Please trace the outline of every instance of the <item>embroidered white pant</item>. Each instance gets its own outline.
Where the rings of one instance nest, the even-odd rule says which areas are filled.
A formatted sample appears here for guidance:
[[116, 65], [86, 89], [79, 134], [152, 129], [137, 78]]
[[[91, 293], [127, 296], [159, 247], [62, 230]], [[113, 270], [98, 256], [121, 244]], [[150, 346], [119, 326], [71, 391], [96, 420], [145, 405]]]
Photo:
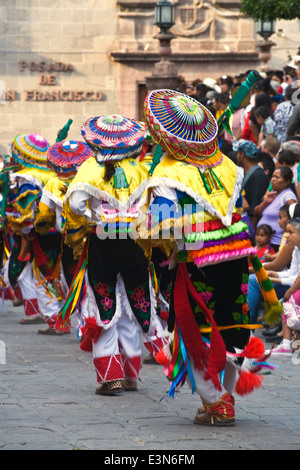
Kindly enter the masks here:
[[[236, 377], [236, 371], [235, 367], [228, 362], [226, 364], [224, 378], [221, 390], [217, 390], [211, 380], [204, 380], [204, 372], [199, 370], [194, 367], [193, 359], [190, 359], [191, 366], [195, 382], [196, 392], [200, 397], [203, 403], [210, 404], [216, 403], [226, 392], [232, 395], [234, 389]], [[187, 382], [191, 388], [191, 383], [188, 378]]]
[[98, 341], [93, 346], [93, 353], [94, 361], [97, 377], [97, 382], [100, 383], [127, 378], [137, 380], [141, 366], [141, 360], [142, 354], [140, 330], [135, 320], [128, 317], [123, 309], [122, 313], [116, 324], [107, 329], [103, 329]]
[[[25, 313], [26, 316], [37, 315], [40, 313], [38, 304], [36, 296], [35, 282], [35, 278], [33, 274], [32, 263], [28, 262], [27, 263], [21, 274], [18, 279], [17, 283], [21, 291]], [[5, 278], [5, 282], [9, 285], [8, 269], [9, 267], [9, 259], [5, 265], [4, 274]]]

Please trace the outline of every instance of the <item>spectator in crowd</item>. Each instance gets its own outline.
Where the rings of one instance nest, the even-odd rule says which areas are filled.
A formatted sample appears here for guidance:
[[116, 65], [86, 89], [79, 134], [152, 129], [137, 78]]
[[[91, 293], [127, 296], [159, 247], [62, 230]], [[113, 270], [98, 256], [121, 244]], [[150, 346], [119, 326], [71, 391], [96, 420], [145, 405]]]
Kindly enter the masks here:
[[260, 107], [264, 106], [268, 107], [271, 114], [271, 102], [270, 95], [262, 90], [259, 85], [254, 95], [253, 105], [251, 101], [250, 104], [245, 111], [245, 117], [244, 121], [242, 125], [242, 131], [241, 138], [253, 141], [257, 146], [259, 139], [259, 135], [261, 127], [256, 118], [255, 114], [255, 110]]
[[219, 80], [219, 85], [221, 89], [221, 93], [228, 93], [230, 96], [233, 86], [233, 78], [230, 76], [226, 75], [222, 75]]
[[286, 285], [290, 286], [283, 295], [283, 313], [282, 317], [283, 337], [282, 342], [275, 348], [271, 352], [272, 356], [281, 356], [290, 357], [292, 354], [292, 348], [291, 346], [293, 333], [295, 329], [297, 333], [297, 337], [300, 337], [300, 219], [296, 217], [288, 221], [287, 230], [288, 243], [294, 247], [291, 266], [289, 270], [280, 272], [272, 271], [268, 271], [269, 278], [273, 284]]
[[279, 140], [274, 137], [270, 136], [269, 136], [261, 142], [261, 151], [267, 153], [272, 157], [274, 162], [276, 162], [277, 155], [281, 147]]
[[293, 178], [292, 170], [286, 166], [281, 166], [274, 171], [271, 181], [272, 187], [272, 191], [268, 191], [265, 195], [262, 202], [254, 208], [254, 215], [259, 221], [257, 225], [267, 224], [271, 226], [273, 230], [273, 235], [271, 243], [273, 248], [278, 251], [281, 241], [283, 235], [283, 231], [279, 225], [278, 220], [278, 215], [280, 207], [287, 203], [289, 205], [297, 202], [297, 198], [292, 184]]
[[200, 82], [196, 84], [195, 91], [195, 96], [194, 96], [199, 102], [205, 106], [209, 105], [210, 104], [210, 100], [206, 97], [207, 90], [208, 91], [206, 86], [204, 83]]
[[[265, 256], [268, 252], [271, 256], [275, 254], [274, 250], [270, 244], [273, 232], [271, 227], [265, 224], [256, 228], [255, 233], [255, 245], [257, 248], [257, 255], [262, 264], [265, 262]], [[254, 272], [250, 261], [249, 262], [249, 274]]]
[[257, 222], [254, 212], [255, 207], [260, 203], [268, 188], [269, 184], [269, 179], [263, 169], [258, 164], [258, 154], [257, 149], [254, 143], [250, 141], [241, 140], [232, 146], [237, 152], [237, 164], [243, 168], [245, 174], [242, 185], [243, 208], [247, 213], [253, 228], [255, 230]]
[[275, 124], [275, 132], [278, 140], [283, 144], [286, 140], [287, 134], [287, 130], [288, 122], [293, 112], [294, 108], [292, 101], [292, 97], [294, 90], [292, 86], [288, 85], [285, 90], [285, 99], [283, 102], [279, 103], [274, 112], [273, 116]]
[[290, 137], [295, 135], [300, 134], [300, 102], [298, 102], [294, 107], [292, 115], [291, 115], [287, 124], [287, 137]]
[[296, 189], [297, 175], [297, 170], [298, 162], [296, 161], [296, 157], [294, 153], [288, 150], [281, 150], [278, 154], [277, 160], [274, 167], [278, 168], [281, 166], [286, 166], [290, 168], [292, 170], [293, 174], [293, 182]]
[[257, 155], [258, 165], [262, 167], [269, 179], [269, 181], [271, 180], [273, 173], [275, 169], [275, 164], [273, 158], [268, 153], [259, 151]]
[[212, 101], [214, 110], [215, 110], [215, 115], [216, 121], [217, 121], [226, 109], [228, 106], [230, 102], [230, 98], [228, 93], [221, 93], [215, 95]]
[[266, 138], [270, 136], [275, 137], [276, 137], [275, 123], [272, 118], [270, 109], [266, 106], [261, 106], [255, 110], [255, 116], [258, 123], [261, 127], [258, 140], [258, 146], [260, 146], [264, 138]]

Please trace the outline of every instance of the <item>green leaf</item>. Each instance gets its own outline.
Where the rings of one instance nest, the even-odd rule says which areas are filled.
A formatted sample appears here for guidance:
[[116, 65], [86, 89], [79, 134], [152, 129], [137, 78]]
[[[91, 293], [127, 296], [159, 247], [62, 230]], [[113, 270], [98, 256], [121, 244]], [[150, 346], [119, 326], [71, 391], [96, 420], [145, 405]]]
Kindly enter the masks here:
[[275, 20], [279, 19], [292, 20], [300, 17], [300, 4], [299, 0], [241, 0], [241, 12], [248, 16], [256, 21], [263, 20]]

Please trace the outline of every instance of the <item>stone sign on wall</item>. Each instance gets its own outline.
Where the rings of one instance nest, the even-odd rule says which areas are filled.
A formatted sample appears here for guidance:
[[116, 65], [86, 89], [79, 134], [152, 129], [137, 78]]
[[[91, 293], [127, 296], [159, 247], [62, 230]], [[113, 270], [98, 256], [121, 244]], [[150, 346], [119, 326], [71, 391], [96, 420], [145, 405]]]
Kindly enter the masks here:
[[21, 75], [27, 71], [28, 72], [37, 74], [37, 85], [38, 85], [44, 88], [25, 90], [21, 93], [16, 90], [9, 90], [5, 91], [5, 101], [15, 101], [19, 99], [32, 102], [35, 101], [89, 101], [101, 101], [103, 97], [102, 92], [97, 90], [75, 90], [58, 88], [59, 84], [58, 81], [57, 74], [62, 73], [70, 75], [75, 69], [73, 65], [69, 63], [66, 64], [61, 62], [46, 62], [42, 61], [38, 62], [21, 60], [18, 64], [18, 68]]

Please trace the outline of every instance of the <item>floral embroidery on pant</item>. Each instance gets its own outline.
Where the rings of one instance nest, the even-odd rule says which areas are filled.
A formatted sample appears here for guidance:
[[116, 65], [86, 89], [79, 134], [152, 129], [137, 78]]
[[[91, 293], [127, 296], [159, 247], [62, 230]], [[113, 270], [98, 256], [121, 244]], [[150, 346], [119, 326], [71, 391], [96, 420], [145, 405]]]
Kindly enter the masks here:
[[236, 322], [242, 324], [248, 324], [249, 322], [249, 317], [248, 296], [248, 277], [245, 273], [242, 276], [241, 292], [242, 292], [239, 296], [235, 301], [235, 304], [239, 305], [240, 308], [237, 309], [238, 311], [233, 312], [233, 317]]
[[[203, 300], [206, 305], [211, 311], [211, 313], [214, 313], [214, 310], [215, 302], [213, 298], [213, 293], [215, 289], [213, 287], [209, 286], [202, 282], [196, 281], [194, 281], [193, 284], [196, 289], [198, 293], [200, 298]], [[201, 310], [199, 306], [197, 306], [195, 310], [195, 313], [200, 312]]]
[[105, 311], [107, 311], [111, 308], [113, 304], [113, 300], [111, 299], [108, 298], [110, 297], [105, 297], [105, 298], [101, 300], [101, 304], [102, 304]]
[[149, 288], [147, 288], [147, 283], [139, 285], [132, 290], [127, 291], [130, 304], [135, 316], [142, 327], [143, 331], [147, 331], [150, 324], [150, 317], [151, 305]]
[[94, 285], [94, 288], [99, 295], [104, 296], [105, 294], [105, 296], [109, 295], [109, 285], [106, 283], [102, 283], [100, 282], [96, 285]]
[[111, 286], [107, 283], [92, 281], [92, 286], [94, 290], [100, 314], [101, 319], [104, 324], [108, 324], [112, 319], [114, 315], [116, 309], [116, 305], [115, 286]]

